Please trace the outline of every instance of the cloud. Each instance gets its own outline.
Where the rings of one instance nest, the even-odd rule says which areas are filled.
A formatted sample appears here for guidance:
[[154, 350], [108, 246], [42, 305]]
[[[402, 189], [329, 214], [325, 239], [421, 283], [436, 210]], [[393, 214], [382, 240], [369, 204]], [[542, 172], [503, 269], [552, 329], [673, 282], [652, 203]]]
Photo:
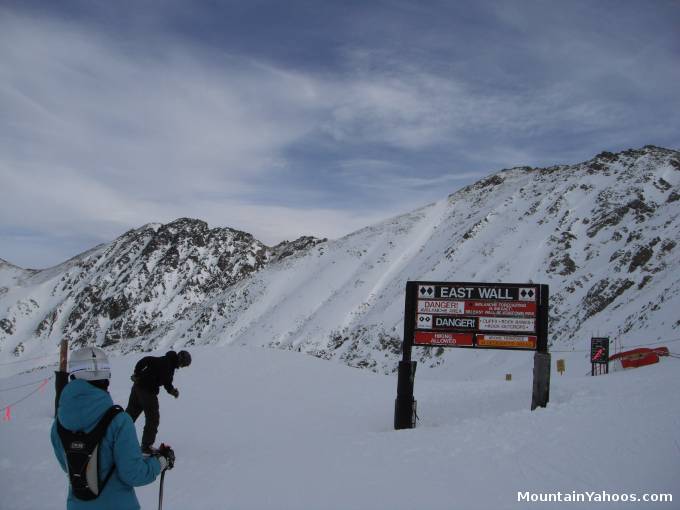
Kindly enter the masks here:
[[[104, 242], [128, 228], [152, 221], [169, 221], [180, 216], [197, 216], [214, 223], [244, 229], [272, 243], [297, 232], [329, 236], [344, 234], [395, 211], [395, 207], [371, 211], [369, 206], [348, 210], [324, 206], [323, 195], [303, 184], [310, 168], [297, 168], [286, 152], [292, 145], [314, 142], [330, 133], [337, 143], [384, 144], [407, 149], [420, 149], [444, 141], [447, 131], [441, 106], [452, 87], [436, 76], [398, 69], [396, 75], [360, 72], [334, 78], [294, 71], [239, 55], [202, 51], [171, 37], [146, 47], [142, 38], [123, 42], [87, 26], [67, 21], [20, 15], [4, 10], [0, 23], [0, 107], [4, 113], [0, 125], [0, 177], [3, 183], [0, 226], [3, 230], [22, 228], [52, 236]], [[287, 183], [279, 176], [297, 173], [301, 174]], [[303, 203], [285, 198], [305, 195]], [[278, 192], [278, 200], [269, 201]]]
[[[677, 36], [672, 35], [673, 11], [629, 7], [612, 10], [585, 2], [553, 9], [538, 2], [522, 7], [505, 2], [396, 4], [387, 9], [377, 4], [354, 7], [331, 5], [332, 16], [307, 8], [286, 7], [286, 24], [271, 34], [256, 24], [262, 15], [273, 24], [280, 10], [243, 9], [238, 16], [218, 5], [187, 8], [184, 2], [171, 2], [162, 14], [130, 2], [121, 22], [113, 8], [99, 6], [94, 16], [78, 15], [84, 3], [70, 12], [0, 8], [0, 242], [5, 245], [41, 235], [71, 249], [86, 249], [141, 224], [191, 216], [245, 230], [270, 243], [305, 233], [333, 237], [445, 196], [479, 177], [502, 167], [580, 162], [598, 152], [651, 144], [675, 146], [680, 135], [672, 115], [680, 105]], [[43, 249], [45, 260], [65, 251]], [[19, 247], [2, 252], [21, 253]]]
[[[209, 178], [266, 169], [281, 148], [302, 135], [309, 128], [300, 114], [309, 98], [295, 78], [277, 73], [249, 62], [226, 57], [222, 67], [216, 68], [198, 60], [181, 47], [169, 47], [160, 55], [121, 48], [117, 42], [78, 27], [9, 17], [2, 25], [3, 68], [2, 104], [9, 115], [12, 131], [39, 153], [30, 155], [33, 162], [39, 157], [52, 164], [63, 161], [89, 167], [114, 167], [123, 175], [140, 177], [140, 170], [153, 181], [159, 174], [180, 180], [196, 171]], [[201, 183], [189, 177], [181, 185], [201, 188]]]
[[180, 204], [217, 190], [233, 200], [255, 193], [253, 178], [264, 173], [276, 172], [284, 158], [283, 149], [309, 132], [316, 103], [314, 87], [304, 78], [226, 54], [218, 67], [202, 60], [170, 40], [160, 54], [120, 42], [82, 27], [63, 22], [23, 17], [3, 10], [0, 20], [0, 111], [0, 175], [3, 185], [0, 213], [2, 226], [50, 230], [59, 229], [87, 230], [92, 235], [110, 236], [109, 228], [102, 234], [95, 226], [101, 221], [126, 227], [184, 215]]
[[414, 70], [402, 69], [397, 76], [387, 76], [376, 73], [352, 75], [338, 88], [337, 101], [324, 128], [333, 138], [342, 142], [359, 140], [365, 143], [379, 143], [409, 149], [422, 149], [446, 141], [452, 126], [460, 112], [456, 111], [464, 99], [455, 82]]
[[[160, 52], [127, 45], [81, 26], [45, 19], [27, 18], [4, 12], [0, 24], [0, 58], [5, 64], [0, 71], [0, 106], [4, 114], [0, 124], [0, 180], [3, 184], [0, 205], [0, 236], [4, 243], [24, 242], [29, 250], [52, 245], [53, 257], [32, 253], [21, 256], [30, 265], [58, 263], [65, 254], [64, 248], [81, 250], [108, 241], [129, 228], [156, 221], [167, 222], [184, 215], [205, 219], [213, 226], [229, 226], [242, 229], [271, 244], [305, 234], [336, 237], [382, 219], [389, 213], [335, 209], [313, 203], [282, 205], [265, 201], [275, 190], [259, 189], [260, 183], [273, 179], [290, 166], [284, 150], [318, 131], [319, 121], [333, 106], [326, 101], [340, 90], [329, 80], [319, 79], [234, 55], [209, 56], [219, 59], [219, 66], [170, 40]], [[314, 195], [292, 185], [291, 194]], [[4, 255], [10, 258], [21, 251], [11, 248]], [[32, 234], [16, 235], [17, 230]], [[277, 191], [286, 196], [285, 187]]]
[[418, 176], [411, 169], [381, 160], [357, 159], [343, 161], [339, 169], [343, 179], [350, 180], [362, 188], [376, 190], [382, 193], [389, 193], [395, 196], [406, 196], [416, 190], [423, 188], [434, 190], [438, 194], [444, 184], [454, 189], [461, 182], [467, 182], [480, 179], [487, 174], [480, 172], [456, 172], [442, 173], [432, 176], [423, 175]]

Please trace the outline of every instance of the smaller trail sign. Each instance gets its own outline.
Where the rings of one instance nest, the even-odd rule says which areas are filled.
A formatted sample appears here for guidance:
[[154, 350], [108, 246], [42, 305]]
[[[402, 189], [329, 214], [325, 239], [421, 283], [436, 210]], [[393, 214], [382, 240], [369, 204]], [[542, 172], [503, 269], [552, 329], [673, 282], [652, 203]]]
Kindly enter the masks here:
[[591, 338], [591, 363], [596, 364], [607, 364], [609, 361], [609, 338]]
[[403, 354], [398, 370], [398, 391], [395, 406], [395, 429], [414, 428], [416, 402], [413, 397], [413, 384], [417, 362], [411, 361], [412, 347], [451, 347], [473, 349], [501, 349], [534, 351], [534, 377], [531, 409], [546, 406], [549, 398], [550, 358], [547, 347], [549, 289], [547, 285], [528, 283], [523, 284], [448, 282], [407, 282], [406, 288], [404, 321]]
[[608, 374], [609, 370], [609, 346], [610, 342], [608, 337], [593, 337], [591, 340], [591, 375], [594, 376], [604, 374], [602, 373]]

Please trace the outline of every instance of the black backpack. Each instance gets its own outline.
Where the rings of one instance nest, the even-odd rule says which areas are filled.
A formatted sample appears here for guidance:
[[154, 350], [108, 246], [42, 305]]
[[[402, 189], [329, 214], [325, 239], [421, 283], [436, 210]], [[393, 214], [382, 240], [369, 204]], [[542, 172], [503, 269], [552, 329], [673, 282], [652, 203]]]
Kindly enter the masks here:
[[68, 472], [73, 495], [78, 499], [86, 501], [96, 499], [102, 491], [115, 470], [115, 465], [112, 465], [110, 472], [102, 481], [99, 477], [99, 445], [110, 423], [117, 414], [124, 411], [122, 407], [114, 405], [106, 412], [92, 431], [88, 433], [81, 431], [73, 432], [63, 427], [57, 419], [57, 430], [67, 458]]

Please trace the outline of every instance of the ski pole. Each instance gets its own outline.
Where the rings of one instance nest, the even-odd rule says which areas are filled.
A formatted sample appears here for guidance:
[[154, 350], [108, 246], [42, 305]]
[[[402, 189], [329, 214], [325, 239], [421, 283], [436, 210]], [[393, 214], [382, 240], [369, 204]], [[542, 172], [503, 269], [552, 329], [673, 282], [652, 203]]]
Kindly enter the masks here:
[[163, 489], [164, 481], [165, 474], [166, 470], [163, 470], [161, 474], [160, 486], [159, 493], [159, 497], [158, 510], [162, 510]]

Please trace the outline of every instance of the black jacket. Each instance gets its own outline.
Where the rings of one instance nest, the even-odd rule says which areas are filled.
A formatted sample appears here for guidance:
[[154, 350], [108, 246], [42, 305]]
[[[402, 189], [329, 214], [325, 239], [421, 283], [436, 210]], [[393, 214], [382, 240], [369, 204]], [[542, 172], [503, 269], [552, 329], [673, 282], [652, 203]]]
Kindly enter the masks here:
[[164, 387], [168, 393], [173, 393], [175, 389], [172, 383], [175, 369], [178, 368], [178, 357], [175, 351], [169, 351], [167, 354], [161, 357], [148, 356], [143, 358], [136, 364], [134, 372], [135, 383], [141, 387], [158, 394], [160, 386]]

